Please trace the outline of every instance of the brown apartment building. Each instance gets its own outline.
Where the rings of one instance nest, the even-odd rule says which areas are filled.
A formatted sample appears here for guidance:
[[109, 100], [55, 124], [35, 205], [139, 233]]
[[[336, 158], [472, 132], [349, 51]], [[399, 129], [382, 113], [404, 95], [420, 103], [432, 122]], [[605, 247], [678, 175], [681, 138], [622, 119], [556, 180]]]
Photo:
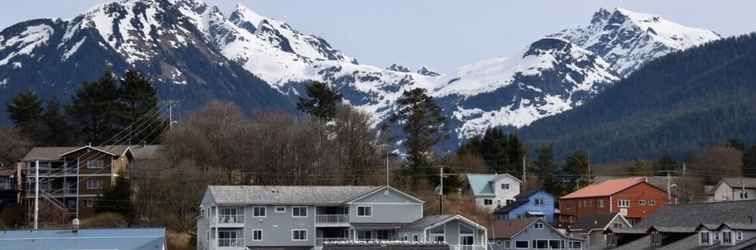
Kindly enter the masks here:
[[560, 217], [560, 223], [566, 226], [574, 223], [582, 217], [600, 214], [618, 213], [622, 215], [632, 223], [639, 221], [654, 213], [659, 208], [665, 206], [668, 202], [667, 193], [659, 188], [646, 182], [645, 177], [633, 177], [628, 178], [609, 180], [587, 186], [574, 192], [561, 197], [559, 203]]
[[33, 147], [18, 164], [23, 177], [23, 203], [29, 222], [33, 219], [37, 179], [36, 174], [39, 170], [39, 220], [41, 224], [65, 224], [75, 217], [78, 209], [79, 218], [86, 218], [94, 213], [94, 204], [97, 197], [103, 194], [107, 188], [115, 184], [116, 177], [120, 174], [125, 174], [133, 157], [130, 147], [125, 145], [110, 145], [106, 146], [52, 147]]

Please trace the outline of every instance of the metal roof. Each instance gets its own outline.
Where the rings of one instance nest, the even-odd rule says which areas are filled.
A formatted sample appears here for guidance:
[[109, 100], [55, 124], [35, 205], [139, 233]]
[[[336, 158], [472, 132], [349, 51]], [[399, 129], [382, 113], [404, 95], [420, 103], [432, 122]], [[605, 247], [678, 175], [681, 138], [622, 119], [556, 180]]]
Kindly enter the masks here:
[[756, 188], [756, 178], [740, 177], [735, 177], [731, 178], [722, 178], [721, 181], [722, 182], [733, 188], [745, 188], [752, 189]]
[[437, 215], [427, 216], [420, 219], [405, 226], [401, 229], [406, 230], [421, 230], [436, 224], [452, 218], [456, 216], [455, 215], [451, 215], [447, 214], [448, 215]]
[[346, 202], [361, 195], [384, 187], [378, 186], [211, 186], [208, 187], [208, 191], [215, 203], [222, 204], [267, 204], [271, 205], [282, 204], [341, 204]]
[[702, 203], [696, 203], [664, 206], [632, 228], [648, 229], [653, 226], [676, 227], [697, 227], [701, 224], [713, 224], [717, 225], [725, 223], [732, 225], [751, 224], [756, 217], [756, 200], [746, 200], [742, 201], [729, 201]]
[[573, 192], [562, 197], [561, 199], [584, 198], [597, 197], [604, 197], [609, 196], [626, 189], [631, 187], [640, 183], [644, 183], [645, 179], [642, 177], [631, 177], [627, 178], [608, 180], [604, 181], [600, 183], [590, 185]]
[[31, 231], [27, 230], [5, 231], [0, 231], [0, 248], [5, 249], [65, 249], [72, 250], [95, 249], [138, 250], [161, 250], [165, 248], [165, 228], [151, 228], [149, 229], [81, 229], [78, 233], [74, 233], [70, 230], [47, 230]]

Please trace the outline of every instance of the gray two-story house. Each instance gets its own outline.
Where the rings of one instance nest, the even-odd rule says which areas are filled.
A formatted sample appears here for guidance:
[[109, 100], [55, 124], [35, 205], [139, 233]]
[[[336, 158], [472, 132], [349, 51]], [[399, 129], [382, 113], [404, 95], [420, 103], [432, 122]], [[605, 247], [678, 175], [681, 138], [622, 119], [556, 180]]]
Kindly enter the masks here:
[[[389, 186], [209, 186], [202, 199], [200, 207], [201, 213], [197, 223], [197, 248], [201, 250], [264, 249], [320, 249], [324, 242], [341, 241], [366, 241], [413, 240], [401, 233], [408, 232], [411, 225], [414, 229], [423, 218], [423, 201], [413, 196]], [[453, 242], [457, 245], [485, 245], [485, 237], [478, 237], [478, 241]], [[485, 227], [473, 226], [473, 234], [485, 235]], [[443, 223], [457, 223], [457, 220], [448, 220]], [[427, 240], [419, 237], [414, 241]], [[440, 240], [447, 242], [448, 237]]]

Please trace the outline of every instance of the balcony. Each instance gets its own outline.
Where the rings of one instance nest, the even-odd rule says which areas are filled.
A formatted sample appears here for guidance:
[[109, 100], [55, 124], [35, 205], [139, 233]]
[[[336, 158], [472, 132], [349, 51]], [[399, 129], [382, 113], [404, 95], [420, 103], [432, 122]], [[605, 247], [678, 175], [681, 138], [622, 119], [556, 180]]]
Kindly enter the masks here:
[[244, 222], [244, 218], [243, 214], [237, 214], [233, 215], [219, 215], [218, 218], [218, 224], [243, 224]]
[[317, 246], [321, 246], [326, 242], [332, 242], [345, 241], [349, 241], [351, 240], [347, 237], [333, 237], [327, 238], [319, 237], [317, 238], [316, 239], [316, 244]]
[[449, 245], [449, 249], [452, 250], [487, 250], [487, 247], [484, 245]]
[[349, 224], [349, 215], [347, 214], [320, 214], [316, 216], [316, 224], [325, 225], [342, 225]]

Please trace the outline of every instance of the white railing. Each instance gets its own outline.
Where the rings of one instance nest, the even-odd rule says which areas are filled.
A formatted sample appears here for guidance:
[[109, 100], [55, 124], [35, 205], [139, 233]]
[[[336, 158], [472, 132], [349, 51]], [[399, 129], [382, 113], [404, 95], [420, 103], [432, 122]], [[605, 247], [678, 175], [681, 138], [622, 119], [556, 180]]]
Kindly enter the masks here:
[[219, 215], [218, 218], [218, 223], [227, 224], [243, 224], [244, 222], [244, 215], [242, 214], [238, 214], [236, 215]]
[[323, 224], [339, 224], [348, 223], [349, 221], [349, 216], [345, 214], [325, 214], [321, 215], [317, 215], [316, 218], [316, 223]]
[[219, 238], [218, 241], [218, 246], [221, 247], [244, 247], [244, 240], [240, 238]]
[[486, 245], [449, 245], [450, 249], [451, 250], [487, 250], [487, 249]]
[[316, 245], [319, 246], [323, 245], [323, 243], [328, 242], [344, 241], [348, 241], [351, 240], [347, 237], [343, 237], [327, 238], [319, 237], [317, 238], [316, 239]]

